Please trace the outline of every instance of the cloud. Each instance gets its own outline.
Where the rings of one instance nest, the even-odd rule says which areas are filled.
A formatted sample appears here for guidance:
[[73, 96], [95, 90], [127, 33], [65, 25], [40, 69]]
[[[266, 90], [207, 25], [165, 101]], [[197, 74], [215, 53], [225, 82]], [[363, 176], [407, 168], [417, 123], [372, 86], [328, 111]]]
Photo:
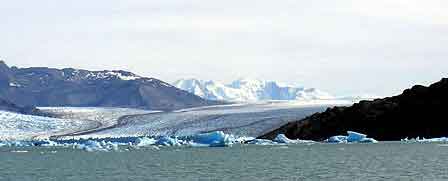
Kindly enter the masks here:
[[28, 1], [19, 0], [3, 3], [0, 9], [0, 21], [4, 22], [0, 32], [0, 43], [1, 57], [11, 64], [21, 66], [76, 67], [91, 69], [127, 69], [143, 75], [156, 77], [169, 81], [184, 77], [194, 77], [224, 81], [228, 81], [241, 77], [251, 77], [282, 81], [288, 84], [304, 84], [308, 87], [316, 87], [331, 92], [345, 94], [363, 92], [382, 95], [390, 95], [416, 83], [428, 83], [436, 80], [445, 75], [448, 68], [446, 46], [448, 39], [446, 33], [448, 29], [448, 2], [437, 0], [420, 1], [416, 0], [381, 0], [371, 1], [339, 0], [335, 1], [317, 0], [310, 1], [300, 0], [271, 1], [267, 0], [240, 1], [166, 0], [143, 1], [139, 0], [99, 0], [95, 1], [79, 0], [60, 1], [56, 0]]

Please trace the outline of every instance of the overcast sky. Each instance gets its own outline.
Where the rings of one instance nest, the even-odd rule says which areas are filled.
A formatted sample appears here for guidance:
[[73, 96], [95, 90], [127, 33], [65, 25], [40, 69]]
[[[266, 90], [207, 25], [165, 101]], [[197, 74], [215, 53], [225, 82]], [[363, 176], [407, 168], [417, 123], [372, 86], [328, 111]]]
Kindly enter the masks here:
[[23, 67], [36, 66], [61, 67], [71, 67], [87, 69], [125, 69], [144, 76], [155, 77], [170, 82], [182, 78], [196, 78], [217, 80], [226, 82], [243, 77], [275, 80], [289, 84], [318, 88], [339, 95], [367, 93], [384, 96], [399, 93], [402, 89], [418, 83], [425, 84], [439, 80], [448, 74], [448, 0], [373, 0], [369, 1], [353, 0], [219, 0], [33, 0], [2, 0], [0, 7], [0, 59], [4, 59], [8, 64]]

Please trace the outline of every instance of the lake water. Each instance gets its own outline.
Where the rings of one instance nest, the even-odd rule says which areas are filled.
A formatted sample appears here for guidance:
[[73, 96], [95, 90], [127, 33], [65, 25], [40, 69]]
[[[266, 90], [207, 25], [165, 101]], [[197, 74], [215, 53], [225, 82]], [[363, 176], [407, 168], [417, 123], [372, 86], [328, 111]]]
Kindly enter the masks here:
[[225, 180], [383, 180], [387, 179], [396, 180], [448, 180], [448, 146], [441, 144], [408, 144], [387, 142], [376, 144], [325, 144], [273, 146], [239, 145], [223, 148], [213, 148], [169, 147], [158, 150], [153, 148], [140, 149], [121, 152], [89, 152], [64, 148], [0, 148], [0, 180], [84, 180]]

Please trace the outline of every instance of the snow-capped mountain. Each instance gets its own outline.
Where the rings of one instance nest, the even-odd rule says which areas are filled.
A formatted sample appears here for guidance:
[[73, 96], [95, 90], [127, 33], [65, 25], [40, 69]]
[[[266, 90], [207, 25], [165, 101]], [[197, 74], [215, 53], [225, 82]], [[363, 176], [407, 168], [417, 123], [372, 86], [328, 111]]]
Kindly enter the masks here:
[[178, 88], [182, 89], [206, 99], [213, 100], [217, 100], [237, 102], [249, 102], [275, 100], [310, 100], [333, 99], [334, 97], [327, 93], [314, 88], [293, 87], [289, 86], [282, 86], [275, 82], [271, 81], [266, 81], [247, 79], [239, 79], [229, 84], [225, 84], [213, 81], [207, 81], [195, 79], [180, 79], [172, 84]]

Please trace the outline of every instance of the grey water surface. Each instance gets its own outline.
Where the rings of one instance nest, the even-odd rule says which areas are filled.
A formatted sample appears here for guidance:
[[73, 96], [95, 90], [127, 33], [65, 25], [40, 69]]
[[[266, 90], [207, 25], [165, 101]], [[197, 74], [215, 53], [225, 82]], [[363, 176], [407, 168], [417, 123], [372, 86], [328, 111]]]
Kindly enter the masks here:
[[158, 149], [150, 148], [117, 152], [89, 152], [66, 148], [0, 148], [0, 180], [80, 180], [84, 181], [89, 180], [448, 180], [448, 146], [443, 144], [422, 144], [418, 143], [408, 144], [392, 142], [375, 144], [324, 144], [273, 146], [237, 145], [231, 147], [217, 148], [167, 147]]

